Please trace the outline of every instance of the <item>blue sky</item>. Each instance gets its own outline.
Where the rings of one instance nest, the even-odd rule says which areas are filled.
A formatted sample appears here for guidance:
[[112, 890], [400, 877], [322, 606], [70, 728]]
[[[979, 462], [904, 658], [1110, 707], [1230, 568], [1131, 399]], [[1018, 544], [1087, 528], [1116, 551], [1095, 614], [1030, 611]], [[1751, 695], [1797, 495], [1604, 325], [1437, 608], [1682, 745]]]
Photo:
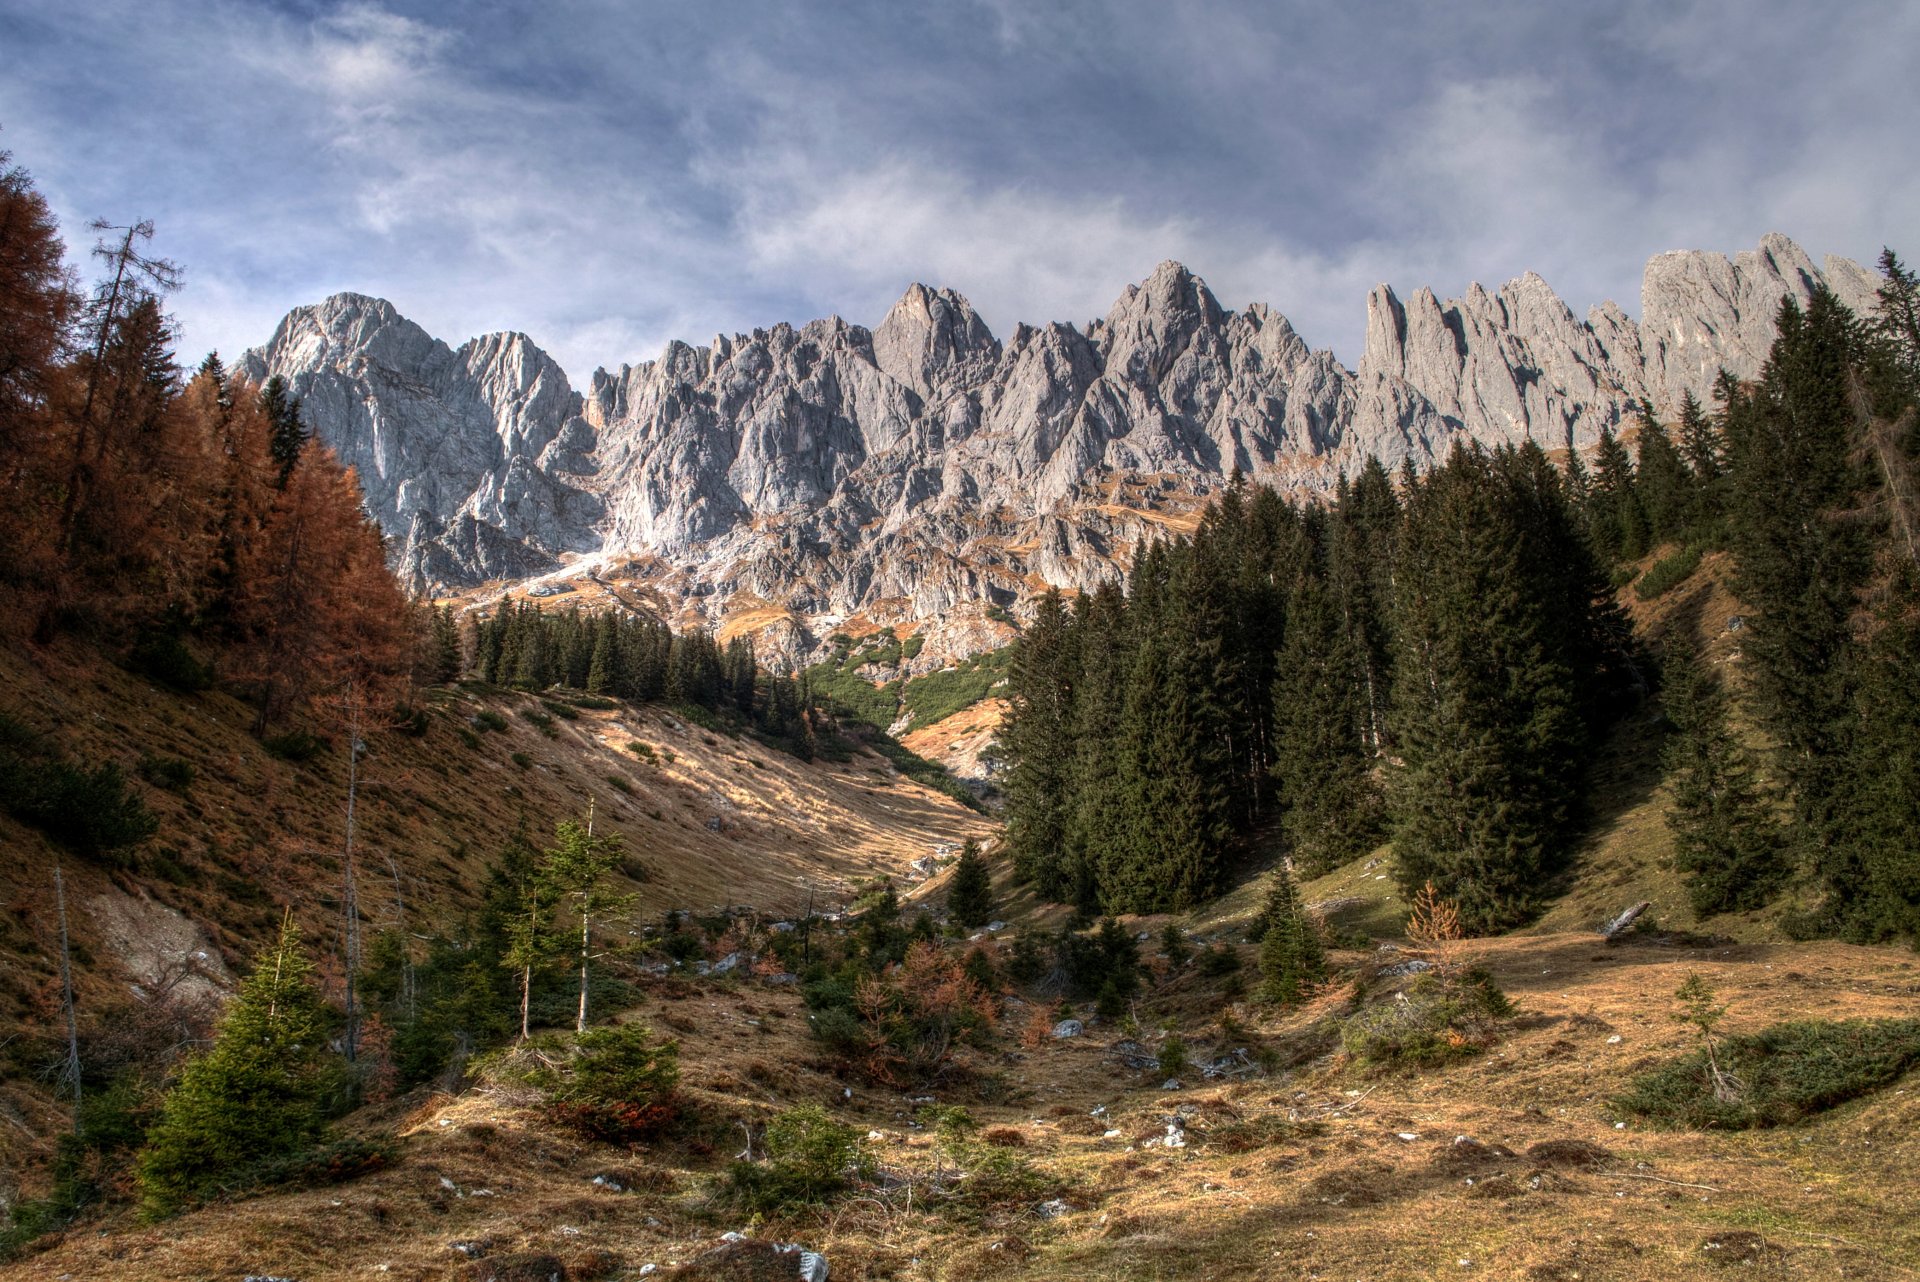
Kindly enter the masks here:
[[1370, 285], [1458, 291], [1537, 269], [1578, 312], [1610, 296], [1636, 314], [1643, 260], [1667, 248], [1739, 250], [1780, 229], [1810, 250], [1871, 260], [1884, 242], [1920, 258], [1919, 3], [1752, 0], [1375, 4], [974, 0], [670, 4], [505, 0], [460, 4], [237, 0], [0, 0], [0, 139], [51, 198], [77, 255], [90, 218], [156, 220], [156, 250], [185, 264], [187, 285], [175, 299], [187, 359], [262, 342], [285, 310], [347, 288], [383, 296], [449, 342], [497, 328], [525, 329], [583, 384], [593, 366], [652, 358], [664, 343], [836, 312], [871, 326], [911, 280], [958, 288], [1003, 338], [1016, 321], [1090, 320], [1164, 257], [1187, 262], [1232, 308], [1263, 300], [1289, 315], [1308, 341], [1357, 362]]

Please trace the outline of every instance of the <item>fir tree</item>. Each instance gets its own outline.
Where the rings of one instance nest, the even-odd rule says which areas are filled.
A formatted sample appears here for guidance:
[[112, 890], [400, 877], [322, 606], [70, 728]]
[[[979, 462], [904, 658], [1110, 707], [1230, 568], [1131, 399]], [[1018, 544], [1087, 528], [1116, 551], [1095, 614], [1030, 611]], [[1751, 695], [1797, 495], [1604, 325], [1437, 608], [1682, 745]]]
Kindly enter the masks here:
[[1260, 953], [1263, 999], [1277, 1005], [1291, 1005], [1301, 1000], [1325, 977], [1326, 965], [1325, 951], [1316, 928], [1304, 908], [1291, 872], [1283, 866], [1276, 870], [1261, 919], [1264, 925]]
[[1719, 682], [1702, 670], [1700, 658], [1676, 643], [1664, 667], [1663, 695], [1667, 715], [1676, 730], [1663, 755], [1673, 800], [1666, 817], [1675, 840], [1675, 864], [1687, 877], [1689, 899], [1699, 915], [1759, 908], [1769, 901], [1781, 886], [1787, 870], [1779, 826], [1772, 818], [1744, 749], [1729, 724], [1727, 697]]
[[1008, 797], [1008, 845], [1021, 878], [1034, 884], [1044, 898], [1060, 899], [1068, 890], [1068, 874], [1064, 859], [1070, 808], [1069, 780], [1074, 756], [1072, 735], [1075, 658], [1070, 620], [1058, 594], [1050, 591], [1037, 604], [1035, 617], [1018, 641], [1009, 676], [1008, 709], [1000, 740], [1009, 765], [1004, 786]]
[[949, 911], [954, 921], [963, 928], [973, 928], [984, 924], [990, 919], [993, 910], [990, 873], [976, 841], [968, 839], [963, 846], [952, 876], [948, 903]]
[[1639, 428], [1635, 487], [1644, 512], [1651, 544], [1682, 537], [1688, 528], [1695, 506], [1693, 475], [1665, 429], [1654, 417], [1651, 405], [1643, 404]]
[[1373, 756], [1365, 688], [1365, 666], [1325, 586], [1310, 576], [1295, 593], [1273, 687], [1275, 735], [1274, 769], [1283, 810], [1282, 825], [1297, 859], [1310, 870], [1325, 871], [1372, 846], [1380, 829], [1381, 803], [1372, 773]]
[[261, 401], [270, 425], [270, 456], [277, 470], [277, 487], [285, 490], [309, 438], [302, 417], [298, 399], [291, 396], [282, 376], [271, 376], [261, 392]]
[[229, 1005], [210, 1049], [190, 1061], [167, 1097], [137, 1166], [144, 1215], [158, 1218], [245, 1181], [249, 1167], [303, 1150], [320, 1138], [343, 1079], [327, 1047], [328, 1013], [322, 1003], [298, 934], [289, 914], [275, 945], [264, 953]]

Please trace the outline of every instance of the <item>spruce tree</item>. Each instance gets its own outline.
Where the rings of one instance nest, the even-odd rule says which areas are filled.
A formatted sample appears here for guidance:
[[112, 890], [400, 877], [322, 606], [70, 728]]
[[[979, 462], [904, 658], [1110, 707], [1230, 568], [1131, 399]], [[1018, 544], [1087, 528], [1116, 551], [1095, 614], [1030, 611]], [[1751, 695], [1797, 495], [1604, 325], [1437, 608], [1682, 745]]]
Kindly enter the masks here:
[[1071, 807], [1070, 774], [1074, 759], [1073, 736], [1076, 656], [1069, 616], [1057, 592], [1049, 592], [1037, 603], [1035, 617], [1017, 643], [1008, 680], [1008, 712], [999, 738], [1009, 766], [1003, 786], [1007, 796], [1007, 842], [1021, 878], [1032, 883], [1044, 898], [1063, 899], [1070, 883], [1064, 859]]
[[1719, 681], [1703, 670], [1700, 657], [1676, 641], [1664, 664], [1663, 701], [1675, 731], [1663, 754], [1672, 799], [1666, 819], [1675, 841], [1675, 865], [1686, 875], [1690, 903], [1700, 916], [1764, 906], [1781, 887], [1787, 872], [1782, 834], [1770, 812], [1745, 750], [1730, 726], [1727, 696]]
[[1684, 537], [1695, 506], [1693, 475], [1665, 429], [1654, 417], [1651, 405], [1643, 405], [1637, 444], [1636, 490], [1644, 512], [1651, 544]]
[[1363, 662], [1327, 588], [1315, 576], [1307, 576], [1294, 594], [1273, 688], [1275, 740], [1273, 772], [1277, 776], [1283, 828], [1297, 862], [1315, 872], [1324, 872], [1372, 846], [1381, 824], [1381, 802], [1373, 775]]
[[277, 470], [277, 487], [285, 490], [309, 437], [302, 418], [298, 399], [291, 396], [284, 379], [278, 375], [270, 377], [260, 395], [270, 426], [270, 456]]
[[327, 1045], [328, 1015], [289, 913], [275, 944], [261, 955], [222, 1017], [212, 1047], [189, 1061], [174, 1088], [169, 1091], [137, 1165], [142, 1212], [151, 1219], [169, 1215], [194, 1202], [245, 1183], [250, 1167], [309, 1148], [321, 1135], [344, 1078]]
[[1261, 938], [1260, 961], [1263, 979], [1261, 993], [1264, 1000], [1280, 1006], [1297, 1003], [1325, 978], [1326, 964], [1325, 952], [1316, 927], [1306, 912], [1290, 870], [1283, 866], [1275, 871], [1261, 919], [1265, 927]]
[[1648, 522], [1636, 486], [1632, 460], [1610, 427], [1603, 427], [1596, 452], [1593, 481], [1587, 502], [1589, 526], [1594, 547], [1607, 563], [1636, 560], [1646, 554], [1648, 542]]
[[993, 909], [990, 873], [977, 841], [968, 839], [963, 846], [952, 876], [948, 903], [949, 911], [955, 923], [964, 928], [972, 928], [985, 924], [991, 917]]
[[1535, 908], [1544, 876], [1560, 865], [1586, 736], [1577, 667], [1590, 640], [1579, 616], [1568, 620], [1566, 591], [1540, 579], [1543, 560], [1487, 455], [1456, 448], [1448, 463], [1425, 481], [1407, 511], [1395, 629], [1399, 661], [1396, 679], [1395, 736], [1401, 762], [1389, 778], [1398, 877], [1409, 892], [1430, 880], [1458, 904], [1467, 928], [1483, 932], [1516, 924]]

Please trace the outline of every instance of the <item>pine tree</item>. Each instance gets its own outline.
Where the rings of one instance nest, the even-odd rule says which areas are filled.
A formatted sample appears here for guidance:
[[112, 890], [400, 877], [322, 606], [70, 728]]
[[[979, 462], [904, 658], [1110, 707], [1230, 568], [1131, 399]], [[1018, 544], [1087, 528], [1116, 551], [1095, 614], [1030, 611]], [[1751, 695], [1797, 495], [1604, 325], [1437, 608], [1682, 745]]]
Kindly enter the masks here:
[[990, 871], [976, 841], [968, 839], [963, 846], [952, 876], [948, 902], [949, 911], [955, 923], [964, 928], [972, 928], [985, 924], [991, 917], [993, 909]]
[[1645, 514], [1651, 544], [1681, 538], [1686, 532], [1696, 505], [1693, 476], [1665, 429], [1655, 418], [1650, 404], [1643, 404], [1637, 446], [1636, 490]]
[[138, 1163], [143, 1213], [151, 1218], [165, 1216], [245, 1180], [247, 1169], [267, 1160], [299, 1152], [320, 1138], [343, 1078], [327, 1047], [328, 1016], [289, 913], [275, 945], [264, 953], [229, 1005], [210, 1049], [191, 1060], [168, 1095]]
[[1291, 872], [1283, 866], [1275, 872], [1261, 919], [1265, 927], [1261, 938], [1260, 961], [1263, 980], [1261, 994], [1264, 1000], [1281, 1006], [1297, 1003], [1326, 977], [1326, 955], [1316, 927], [1305, 910]]
[[1395, 626], [1399, 665], [1396, 677], [1395, 737], [1402, 761], [1389, 778], [1398, 877], [1409, 892], [1430, 880], [1458, 904], [1468, 928], [1483, 932], [1514, 924], [1533, 911], [1543, 878], [1560, 863], [1585, 741], [1579, 668], [1591, 643], [1584, 609], [1569, 620], [1566, 589], [1540, 577], [1547, 557], [1538, 523], [1530, 530], [1488, 456], [1457, 448], [1446, 465], [1428, 478], [1408, 507]]
[[1021, 878], [1032, 883], [1043, 897], [1058, 900], [1068, 891], [1068, 874], [1064, 859], [1070, 811], [1069, 777], [1074, 757], [1072, 732], [1074, 710], [1076, 657], [1071, 622], [1057, 592], [1049, 592], [1037, 603], [1035, 617], [1019, 639], [1008, 678], [1008, 710], [999, 738], [1009, 766], [1004, 782], [1008, 814], [1007, 843]]
[[1325, 872], [1373, 845], [1381, 824], [1381, 802], [1373, 776], [1363, 664], [1328, 592], [1317, 577], [1308, 576], [1294, 595], [1272, 691], [1275, 731], [1274, 766], [1283, 812], [1282, 824], [1296, 858], [1307, 869]]
[[277, 470], [277, 487], [285, 490], [309, 437], [303, 422], [298, 399], [290, 395], [284, 379], [280, 375], [271, 376], [261, 392], [261, 403], [270, 424], [270, 456]]
[[543, 874], [559, 901], [568, 907], [578, 926], [579, 1001], [576, 1029], [584, 1032], [588, 1025], [593, 926], [630, 910], [637, 896], [614, 890], [611, 879], [622, 863], [622, 840], [617, 834], [594, 836], [591, 810], [586, 825], [562, 820], [556, 831], [556, 845], [546, 851]]
[[1663, 755], [1673, 799], [1666, 818], [1675, 840], [1675, 865], [1686, 875], [1690, 902], [1700, 916], [1763, 907], [1781, 887], [1787, 871], [1781, 831], [1772, 816], [1744, 749], [1730, 726], [1727, 697], [1719, 682], [1702, 670], [1700, 657], [1676, 643], [1664, 666], [1663, 694], [1666, 713], [1676, 730]]

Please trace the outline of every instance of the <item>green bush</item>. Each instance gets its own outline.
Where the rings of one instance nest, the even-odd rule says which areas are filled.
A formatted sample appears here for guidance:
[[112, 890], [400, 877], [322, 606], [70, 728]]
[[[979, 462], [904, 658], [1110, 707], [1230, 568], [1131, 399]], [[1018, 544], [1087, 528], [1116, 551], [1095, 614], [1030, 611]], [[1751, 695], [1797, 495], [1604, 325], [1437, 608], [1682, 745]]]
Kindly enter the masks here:
[[1642, 601], [1654, 600], [1690, 577], [1698, 567], [1702, 558], [1702, 548], [1696, 545], [1691, 545], [1675, 551], [1657, 561], [1634, 585], [1635, 595]]
[[772, 1212], [825, 1200], [847, 1188], [852, 1179], [868, 1174], [868, 1165], [862, 1160], [856, 1129], [833, 1120], [824, 1107], [814, 1104], [787, 1109], [768, 1123], [762, 1141], [765, 1159], [760, 1162], [737, 1161], [730, 1166], [728, 1176], [733, 1194], [742, 1204], [755, 1211]]
[[652, 764], [656, 759], [655, 751], [651, 744], [639, 741], [630, 741], [627, 746], [627, 750], [644, 761]]
[[544, 735], [549, 738], [557, 738], [558, 732], [553, 717], [544, 712], [537, 709], [528, 708], [521, 711], [521, 716], [532, 724]]
[[157, 831], [158, 822], [135, 792], [131, 791], [118, 764], [104, 763], [89, 770], [71, 764], [36, 742], [24, 750], [0, 741], [0, 807], [17, 819], [44, 832], [48, 837], [79, 854], [95, 856], [140, 843]]
[[677, 1042], [656, 1040], [646, 1025], [631, 1023], [590, 1029], [576, 1038], [569, 1059], [542, 1082], [555, 1117], [591, 1137], [614, 1143], [631, 1143], [658, 1133], [679, 1115]]
[[1429, 972], [1418, 976], [1400, 993], [1364, 1008], [1347, 1018], [1341, 1026], [1341, 1042], [1348, 1055], [1365, 1066], [1389, 1067], [1434, 1065], [1473, 1054], [1493, 1043], [1500, 1022], [1513, 1012], [1511, 1004], [1488, 973], [1476, 967], [1451, 980]]
[[516, 751], [510, 754], [510, 759], [515, 766], [523, 770], [530, 769], [533, 763], [531, 757], [523, 752]]
[[471, 719], [472, 725], [476, 730], [486, 732], [504, 732], [508, 726], [507, 718], [493, 709], [483, 709], [474, 713]]
[[569, 721], [577, 721], [581, 715], [575, 707], [568, 704], [552, 700], [542, 699], [541, 703], [543, 708], [554, 717]]
[[1787, 1125], [1888, 1085], [1920, 1063], [1920, 1019], [1797, 1021], [1775, 1025], [1755, 1034], [1719, 1038], [1716, 1047], [1725, 1098], [1717, 1098], [1704, 1049], [1637, 1077], [1616, 1103], [1622, 1109], [1664, 1125], [1731, 1130]]
[[157, 787], [183, 795], [189, 791], [198, 773], [193, 764], [183, 759], [163, 756], [147, 755], [142, 758], [137, 768], [139, 775], [147, 782]]
[[1203, 977], [1218, 978], [1234, 974], [1241, 969], [1242, 959], [1236, 949], [1214, 942], [1199, 954], [1198, 968]]
[[972, 657], [950, 668], [912, 678], [906, 683], [903, 693], [904, 707], [913, 715], [915, 727], [928, 726], [982, 701], [1008, 676], [1013, 647], [1004, 648]]
[[199, 661], [187, 647], [178, 632], [173, 630], [155, 630], [142, 635], [132, 648], [127, 665], [130, 670], [176, 692], [189, 693], [205, 690], [212, 686], [215, 675], [213, 665]]
[[262, 739], [262, 748], [276, 758], [297, 764], [308, 762], [318, 756], [330, 746], [328, 739], [303, 731], [292, 731]]

